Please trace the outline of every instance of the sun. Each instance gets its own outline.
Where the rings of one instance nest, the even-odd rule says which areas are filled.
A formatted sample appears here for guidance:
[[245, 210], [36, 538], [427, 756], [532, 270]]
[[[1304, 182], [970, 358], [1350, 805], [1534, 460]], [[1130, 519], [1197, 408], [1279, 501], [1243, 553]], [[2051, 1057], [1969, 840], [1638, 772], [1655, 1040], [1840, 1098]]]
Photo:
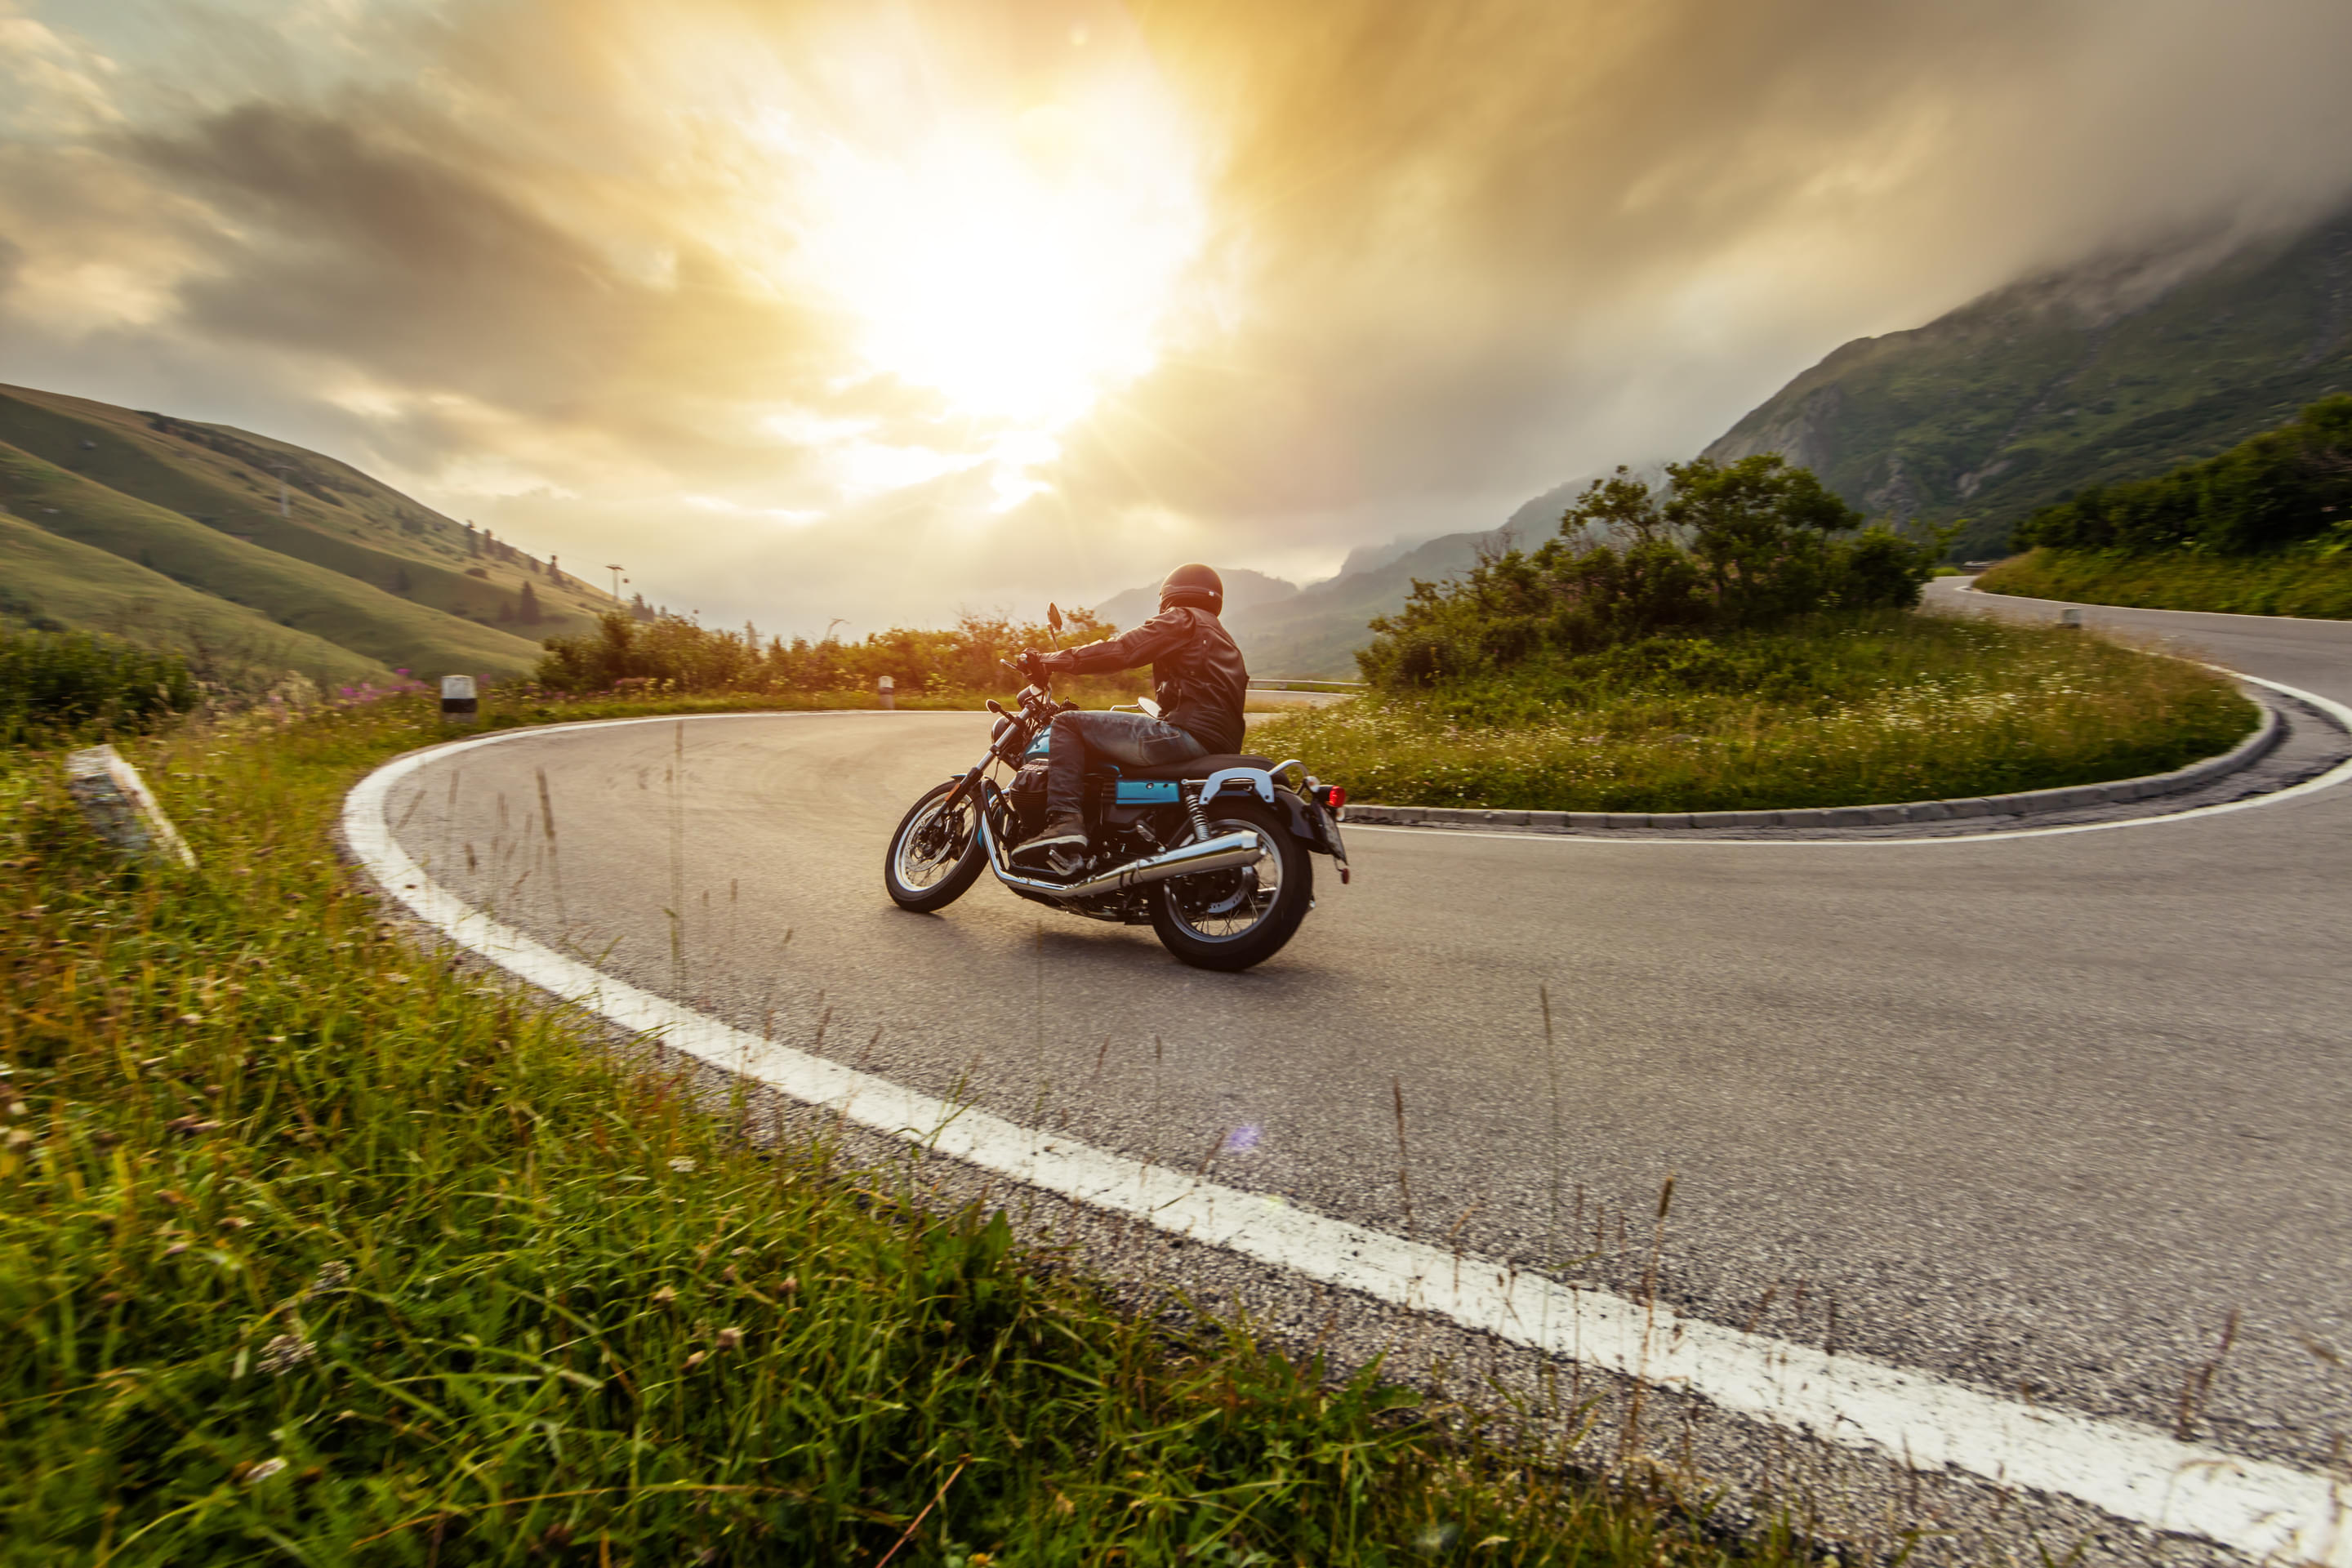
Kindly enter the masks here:
[[804, 150], [814, 175], [799, 195], [810, 204], [801, 242], [817, 284], [848, 317], [866, 369], [936, 391], [955, 411], [1027, 433], [1049, 433], [1082, 416], [1105, 393], [1150, 371], [1164, 349], [1181, 284], [1204, 243], [1205, 205], [1192, 153], [1171, 108], [1130, 90], [1033, 107], [1014, 117], [974, 112], [936, 121], [918, 142], [880, 148], [832, 140]]

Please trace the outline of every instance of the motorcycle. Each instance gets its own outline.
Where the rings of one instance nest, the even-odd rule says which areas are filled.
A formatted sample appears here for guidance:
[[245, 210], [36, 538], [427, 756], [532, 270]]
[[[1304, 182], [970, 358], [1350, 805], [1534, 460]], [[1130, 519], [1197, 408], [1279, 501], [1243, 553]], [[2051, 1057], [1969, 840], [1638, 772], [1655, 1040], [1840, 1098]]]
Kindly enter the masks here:
[[[1087, 863], [1067, 878], [1010, 865], [1009, 849], [1040, 829], [1045, 813], [1048, 732], [1055, 716], [1079, 705], [1054, 700], [1047, 672], [1007, 665], [1027, 679], [1010, 710], [992, 698], [985, 706], [997, 715], [987, 754], [964, 774], [935, 785], [909, 808], [890, 838], [885, 860], [885, 889], [899, 907], [922, 913], [943, 910], [971, 888], [984, 867], [1016, 895], [1078, 916], [1128, 925], [1150, 924], [1166, 949], [1185, 963], [1218, 972], [1244, 970], [1279, 952], [1314, 905], [1312, 855], [1330, 856], [1344, 885], [1350, 876], [1338, 820], [1345, 791], [1316, 780], [1296, 758], [1277, 763], [1256, 754], [1208, 755], [1180, 763], [1127, 768], [1089, 760], [1083, 806], [1090, 840]], [[1159, 713], [1149, 699], [1118, 710]], [[992, 774], [999, 766], [1013, 770], [1002, 785]]]

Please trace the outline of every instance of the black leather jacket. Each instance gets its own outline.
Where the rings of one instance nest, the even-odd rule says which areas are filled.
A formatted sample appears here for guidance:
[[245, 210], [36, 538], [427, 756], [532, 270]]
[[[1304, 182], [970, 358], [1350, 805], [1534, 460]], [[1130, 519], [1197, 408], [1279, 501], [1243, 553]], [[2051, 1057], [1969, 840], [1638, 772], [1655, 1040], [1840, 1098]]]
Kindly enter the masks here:
[[1237, 753], [1243, 739], [1247, 676], [1242, 654], [1215, 616], [1197, 607], [1180, 605], [1164, 609], [1140, 626], [1116, 637], [1047, 656], [1050, 667], [1079, 674], [1118, 671], [1150, 663], [1161, 719], [1190, 733], [1213, 754]]

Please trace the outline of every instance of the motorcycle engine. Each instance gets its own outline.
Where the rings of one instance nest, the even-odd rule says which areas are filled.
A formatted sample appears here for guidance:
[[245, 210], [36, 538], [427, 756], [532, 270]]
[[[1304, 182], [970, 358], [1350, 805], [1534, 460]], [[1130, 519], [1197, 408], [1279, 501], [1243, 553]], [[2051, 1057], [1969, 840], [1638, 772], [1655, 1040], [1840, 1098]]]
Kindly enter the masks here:
[[1015, 843], [1032, 836], [1042, 828], [1046, 805], [1047, 763], [1041, 760], [1024, 764], [1008, 782], [1004, 794], [1015, 817]]

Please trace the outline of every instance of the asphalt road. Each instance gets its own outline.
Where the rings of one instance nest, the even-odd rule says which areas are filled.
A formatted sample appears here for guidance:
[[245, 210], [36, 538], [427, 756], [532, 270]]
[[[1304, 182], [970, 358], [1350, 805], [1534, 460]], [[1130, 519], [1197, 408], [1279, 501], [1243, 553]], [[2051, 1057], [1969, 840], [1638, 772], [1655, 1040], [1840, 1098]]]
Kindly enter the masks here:
[[[2352, 1087], [2347, 1087], [2352, 788], [2229, 815], [2077, 836], [1922, 844], [1675, 844], [1353, 830], [1354, 886], [1324, 876], [1320, 908], [1277, 960], [1234, 977], [1181, 968], [1143, 931], [1095, 925], [1023, 904], [988, 879], [939, 917], [898, 912], [878, 886], [883, 843], [907, 802], [980, 753], [986, 716], [906, 714], [688, 720], [538, 734], [430, 763], [390, 804], [402, 843], [451, 889], [537, 936], [737, 1025], [995, 1111], [1351, 1219], [1624, 1289], [1649, 1269], [1660, 1184], [1676, 1178], [1657, 1266], [1664, 1296], [1701, 1318], [1875, 1356], [2032, 1400], [2170, 1428], [2233, 1312], [2241, 1324], [2192, 1424], [2205, 1441], [2315, 1465], [2352, 1422]], [[2352, 703], [2352, 625], [2091, 610], [2092, 618], [2192, 641], [2216, 660]], [[1936, 595], [1988, 613], [2051, 616], [2056, 606], [1952, 594]]]

